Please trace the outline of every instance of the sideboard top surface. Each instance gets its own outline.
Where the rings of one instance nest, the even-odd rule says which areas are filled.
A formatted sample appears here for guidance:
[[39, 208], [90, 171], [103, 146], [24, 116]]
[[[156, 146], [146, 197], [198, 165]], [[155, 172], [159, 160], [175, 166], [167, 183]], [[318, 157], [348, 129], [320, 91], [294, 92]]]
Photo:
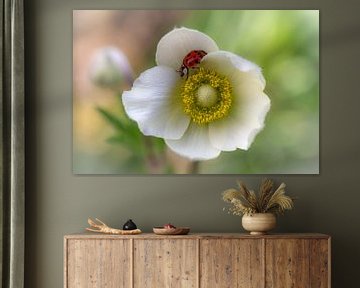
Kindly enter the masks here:
[[78, 233], [66, 235], [63, 237], [66, 239], [162, 239], [166, 238], [167, 239], [171, 238], [178, 239], [209, 239], [213, 238], [220, 239], [218, 238], [225, 239], [329, 239], [331, 236], [323, 234], [317, 233], [295, 233], [279, 234], [253, 235], [242, 233], [191, 233], [187, 235], [157, 235], [153, 233], [144, 233], [136, 235], [115, 235], [96, 233], [86, 233]]

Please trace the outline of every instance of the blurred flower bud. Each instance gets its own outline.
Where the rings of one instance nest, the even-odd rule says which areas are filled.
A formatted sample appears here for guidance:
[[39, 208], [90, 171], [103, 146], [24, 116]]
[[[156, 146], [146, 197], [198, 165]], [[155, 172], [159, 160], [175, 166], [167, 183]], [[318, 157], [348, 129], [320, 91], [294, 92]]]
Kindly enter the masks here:
[[105, 47], [97, 51], [91, 61], [90, 70], [90, 78], [93, 83], [101, 87], [108, 88], [119, 88], [126, 84], [131, 86], [133, 82], [133, 72], [129, 62], [127, 58], [124, 53], [120, 50], [114, 47]]

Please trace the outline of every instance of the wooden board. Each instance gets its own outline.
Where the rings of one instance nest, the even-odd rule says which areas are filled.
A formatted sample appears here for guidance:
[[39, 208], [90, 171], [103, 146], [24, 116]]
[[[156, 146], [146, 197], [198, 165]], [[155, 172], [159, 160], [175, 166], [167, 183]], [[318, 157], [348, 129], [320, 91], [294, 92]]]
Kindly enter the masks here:
[[263, 240], [259, 239], [252, 240], [250, 239], [205, 239], [201, 241], [200, 250], [200, 287], [225, 288], [234, 288], [238, 287], [251, 288], [259, 288], [263, 287], [264, 283], [263, 271], [264, 267], [263, 256]]
[[175, 239], [169, 238], [166, 239], [134, 240], [134, 271], [136, 271], [134, 278], [134, 288], [158, 288], [162, 287], [181, 288], [197, 288], [197, 241], [189, 239]]
[[127, 288], [131, 287], [131, 253], [130, 240], [92, 240], [67, 240], [66, 258], [67, 266], [64, 287], [69, 288]]
[[[255, 235], [251, 235], [248, 233], [191, 233], [187, 235], [172, 235], [170, 239], [208, 239], [212, 238], [217, 239], [328, 239], [331, 237], [325, 234], [313, 233], [300, 233], [277, 234]], [[66, 235], [64, 239], [167, 239], [170, 237], [166, 235], [157, 235], [153, 233], [144, 233], [137, 235], [113, 235], [97, 233], [85, 232], [83, 233]]]

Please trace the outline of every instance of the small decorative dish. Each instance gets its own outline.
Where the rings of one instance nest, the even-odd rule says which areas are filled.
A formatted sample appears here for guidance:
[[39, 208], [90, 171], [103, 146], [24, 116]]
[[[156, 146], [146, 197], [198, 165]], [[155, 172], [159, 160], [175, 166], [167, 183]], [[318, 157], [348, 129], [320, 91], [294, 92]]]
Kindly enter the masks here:
[[190, 229], [189, 227], [183, 227], [171, 228], [157, 227], [153, 227], [153, 232], [158, 235], [185, 235], [189, 233]]

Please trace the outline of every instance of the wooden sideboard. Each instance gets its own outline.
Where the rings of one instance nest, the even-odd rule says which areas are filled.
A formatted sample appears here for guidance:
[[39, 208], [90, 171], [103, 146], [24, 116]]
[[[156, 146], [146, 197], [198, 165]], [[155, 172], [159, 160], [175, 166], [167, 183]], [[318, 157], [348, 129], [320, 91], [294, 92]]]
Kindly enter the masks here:
[[245, 234], [191, 234], [183, 236], [160, 236], [153, 234], [144, 234], [133, 236], [121, 236], [90, 234], [65, 235], [64, 242], [64, 288], [171, 288], [175, 287], [188, 288], [266, 288], [329, 288], [331, 284], [330, 267], [330, 237], [322, 234], [274, 234], [262, 236], [252, 236]]

